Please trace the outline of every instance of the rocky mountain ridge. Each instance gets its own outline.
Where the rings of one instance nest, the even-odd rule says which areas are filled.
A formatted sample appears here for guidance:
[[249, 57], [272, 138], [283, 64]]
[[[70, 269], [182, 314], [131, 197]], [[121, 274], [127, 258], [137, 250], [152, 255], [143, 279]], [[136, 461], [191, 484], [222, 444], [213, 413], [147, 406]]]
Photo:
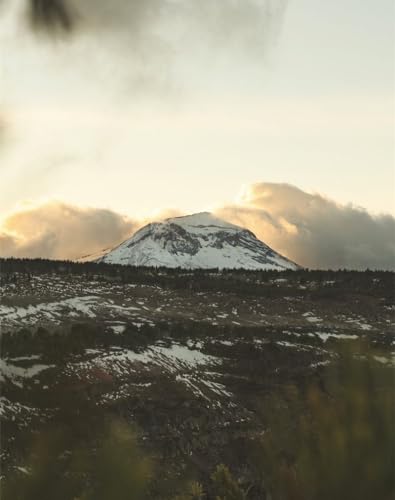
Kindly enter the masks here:
[[104, 263], [143, 266], [196, 269], [208, 269], [212, 268], [227, 269], [276, 270], [297, 269], [298, 266], [276, 252], [260, 240], [249, 230], [222, 220], [207, 212], [181, 217], [171, 218], [164, 221], [149, 224], [138, 231], [129, 239], [96, 261]]

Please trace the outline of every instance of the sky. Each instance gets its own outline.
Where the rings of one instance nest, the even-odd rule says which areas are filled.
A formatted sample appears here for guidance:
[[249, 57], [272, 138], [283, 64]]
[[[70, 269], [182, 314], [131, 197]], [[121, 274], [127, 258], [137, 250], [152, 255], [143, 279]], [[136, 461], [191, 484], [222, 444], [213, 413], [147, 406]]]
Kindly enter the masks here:
[[[291, 185], [309, 196], [329, 200], [342, 210], [351, 209], [375, 219], [395, 216], [394, 4], [392, 0], [334, 0], [328, 2], [313, 0], [200, 0], [139, 0], [106, 2], [99, 0], [86, 0], [75, 31], [67, 36], [42, 34], [29, 29], [24, 16], [27, 0], [4, 0], [0, 14], [0, 170], [1, 174], [0, 211], [4, 231], [13, 214], [57, 202], [75, 207], [95, 207], [136, 220], [145, 220], [170, 209], [183, 213], [207, 210], [224, 212], [225, 208], [245, 205], [245, 193], [264, 184], [284, 196], [283, 184]], [[8, 225], [8, 233], [18, 231]]]

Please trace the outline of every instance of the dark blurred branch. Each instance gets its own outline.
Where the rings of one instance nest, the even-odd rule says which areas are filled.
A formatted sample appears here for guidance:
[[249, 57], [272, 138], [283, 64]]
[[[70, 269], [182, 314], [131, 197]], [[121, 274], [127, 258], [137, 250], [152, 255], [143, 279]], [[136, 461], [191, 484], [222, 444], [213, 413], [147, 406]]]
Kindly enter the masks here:
[[29, 0], [29, 12], [31, 23], [35, 29], [52, 31], [57, 30], [65, 31], [67, 32], [72, 30], [75, 20], [65, 0]]

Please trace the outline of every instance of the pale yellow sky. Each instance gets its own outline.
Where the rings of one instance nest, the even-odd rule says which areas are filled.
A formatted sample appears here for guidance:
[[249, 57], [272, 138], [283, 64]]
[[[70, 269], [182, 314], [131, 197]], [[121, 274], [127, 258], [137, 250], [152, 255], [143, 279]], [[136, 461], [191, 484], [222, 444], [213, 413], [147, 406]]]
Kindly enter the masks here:
[[111, 38], [83, 35], [68, 42], [48, 43], [25, 34], [12, 11], [0, 19], [1, 105], [7, 127], [1, 147], [1, 183], [0, 212], [7, 213], [22, 200], [60, 199], [73, 204], [106, 207], [138, 217], [169, 207], [190, 211], [209, 209], [234, 200], [243, 185], [259, 181], [292, 183], [309, 192], [318, 192], [342, 203], [354, 203], [376, 213], [386, 212], [394, 214], [394, 6], [392, 0], [356, 0], [325, 2], [293, 0], [289, 4], [279, 35], [267, 41], [268, 50], [254, 54], [250, 47], [227, 47], [226, 40], [220, 45], [201, 47], [196, 41], [187, 47], [176, 45], [169, 58], [161, 53], [145, 57], [144, 48], [119, 45]]

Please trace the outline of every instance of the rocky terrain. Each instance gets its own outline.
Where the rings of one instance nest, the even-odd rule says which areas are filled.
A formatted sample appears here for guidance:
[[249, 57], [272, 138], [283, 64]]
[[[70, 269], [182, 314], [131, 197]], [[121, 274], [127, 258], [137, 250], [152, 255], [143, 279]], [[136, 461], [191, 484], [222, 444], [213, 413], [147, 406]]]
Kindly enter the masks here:
[[124, 267], [90, 263], [76, 264], [64, 262], [3, 260], [1, 264], [1, 299], [0, 310], [2, 355], [0, 362], [1, 395], [0, 399], [2, 475], [17, 470], [23, 475], [29, 473], [26, 463], [26, 448], [31, 434], [70, 415], [85, 419], [88, 425], [93, 413], [120, 416], [139, 428], [141, 444], [164, 464], [168, 474], [178, 474], [188, 466], [203, 482], [215, 465], [222, 462], [248, 476], [245, 444], [263, 431], [265, 401], [288, 384], [304, 385], [320, 378], [325, 367], [332, 362], [339, 344], [363, 340], [377, 349], [377, 361], [385, 366], [394, 363], [394, 273], [314, 272], [303, 271], [265, 272], [202, 270], [194, 271]]

